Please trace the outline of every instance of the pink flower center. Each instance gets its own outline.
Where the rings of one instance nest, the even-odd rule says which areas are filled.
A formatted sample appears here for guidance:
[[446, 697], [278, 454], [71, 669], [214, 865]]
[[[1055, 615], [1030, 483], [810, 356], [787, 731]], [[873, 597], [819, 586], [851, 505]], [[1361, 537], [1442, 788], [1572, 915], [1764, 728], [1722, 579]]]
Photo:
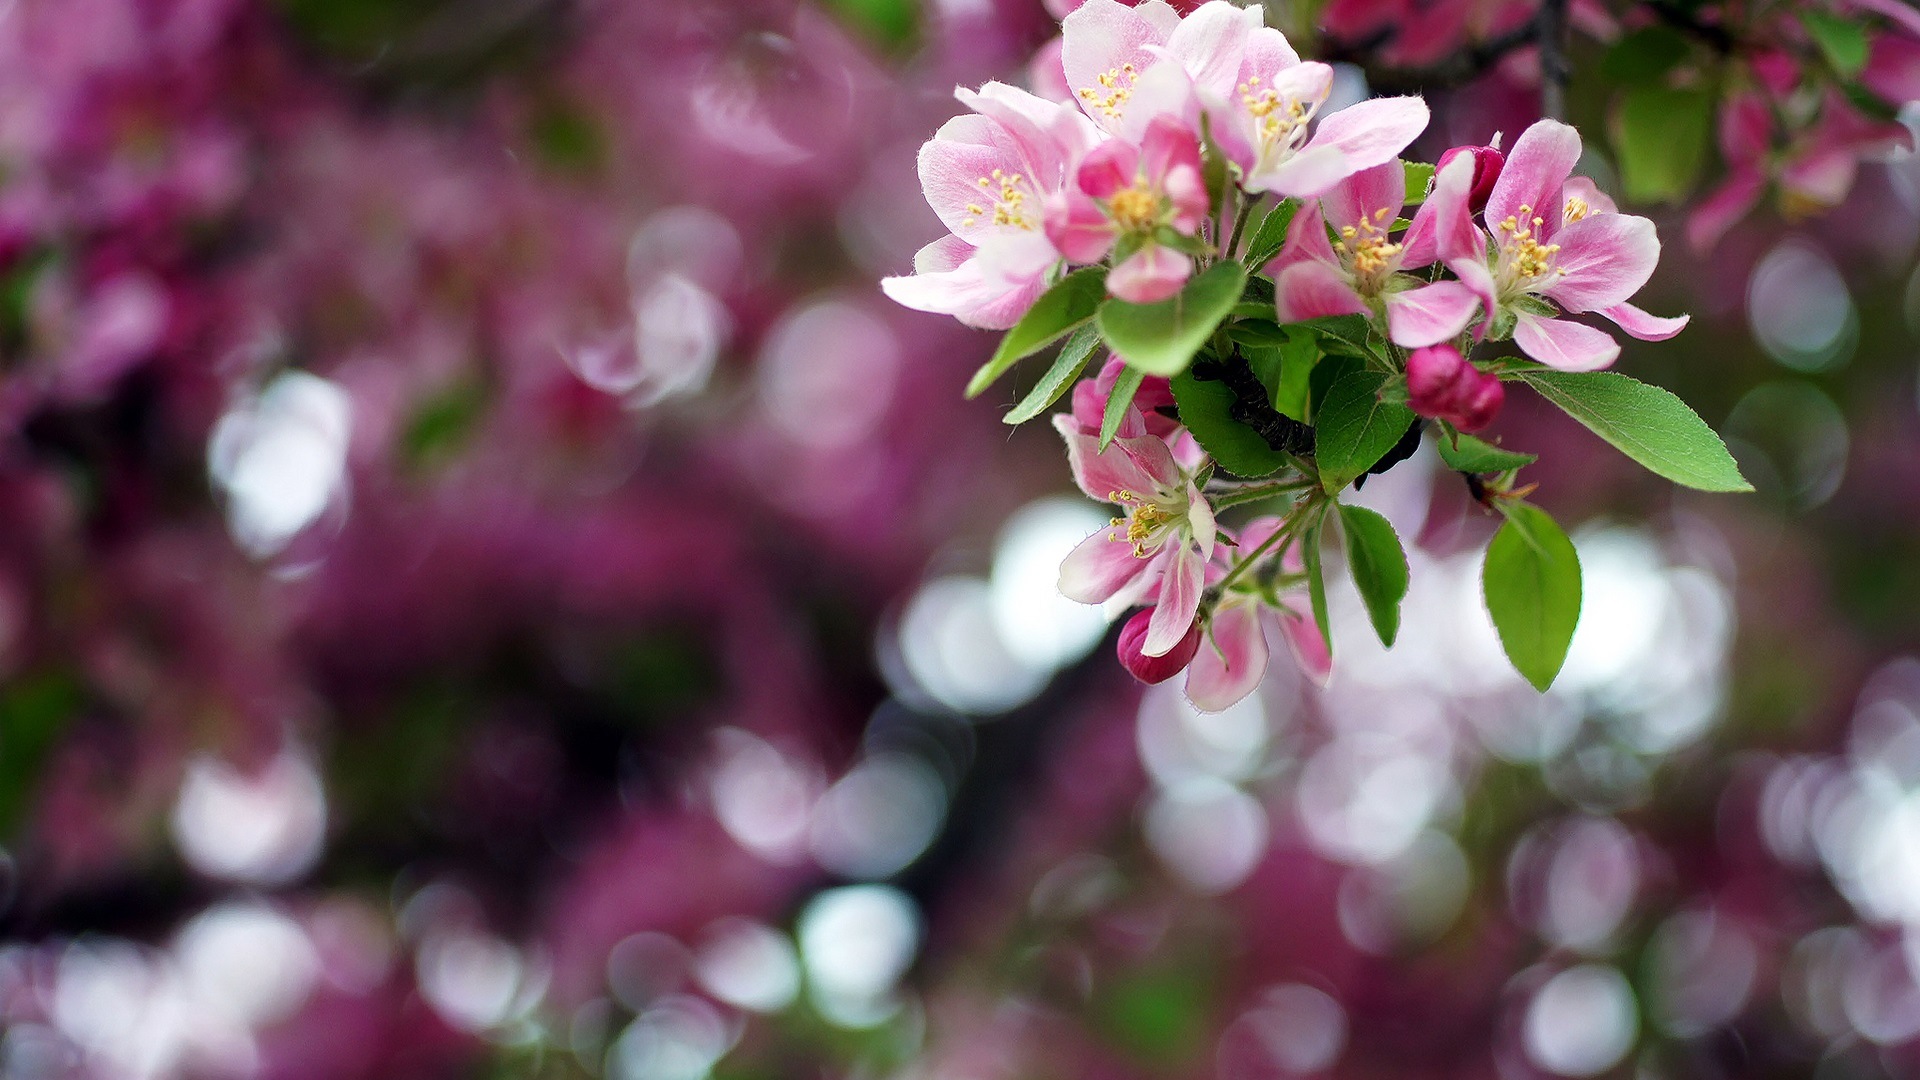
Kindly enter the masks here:
[[1389, 275], [1398, 268], [1405, 245], [1391, 241], [1388, 234], [1390, 209], [1383, 207], [1376, 210], [1371, 217], [1363, 217], [1354, 225], [1343, 226], [1340, 230], [1340, 240], [1333, 245], [1335, 249], [1348, 263], [1356, 280], [1356, 288], [1365, 295], [1372, 295], [1378, 292]]
[[1110, 525], [1116, 527], [1124, 524], [1127, 529], [1127, 539], [1133, 546], [1133, 555], [1137, 558], [1146, 558], [1164, 542], [1164, 533], [1184, 518], [1180, 510], [1144, 500], [1131, 490], [1109, 492], [1109, 501], [1128, 507], [1129, 517], [1111, 519]]
[[1078, 89], [1077, 94], [1090, 112], [1097, 112], [1111, 120], [1119, 119], [1126, 103], [1130, 99], [1137, 76], [1134, 64], [1128, 63], [1096, 76], [1097, 86]]
[[1153, 231], [1161, 216], [1161, 199], [1149, 189], [1144, 180], [1138, 180], [1130, 187], [1118, 191], [1108, 200], [1107, 209], [1114, 222], [1127, 232], [1140, 233]]
[[1242, 105], [1253, 119], [1261, 157], [1291, 152], [1307, 133], [1307, 125], [1319, 103], [1310, 103], [1284, 96], [1277, 89], [1261, 87], [1262, 77], [1252, 76], [1236, 88], [1240, 95]]
[[1030, 214], [1027, 198], [1032, 187], [1020, 173], [1009, 174], [995, 168], [989, 176], [979, 178], [975, 183], [993, 199], [991, 208], [971, 202], [966, 207], [969, 217], [963, 219], [963, 225], [971, 227], [977, 224], [980, 218], [990, 215], [990, 224], [1031, 231], [1037, 226]]
[[1557, 244], [1542, 244], [1537, 237], [1544, 218], [1533, 215], [1531, 206], [1522, 205], [1517, 215], [1510, 215], [1497, 225], [1496, 234], [1500, 246], [1499, 267], [1499, 285], [1503, 294], [1532, 291], [1541, 278], [1549, 275], [1564, 276], [1567, 270], [1553, 267], [1553, 259], [1561, 247]]

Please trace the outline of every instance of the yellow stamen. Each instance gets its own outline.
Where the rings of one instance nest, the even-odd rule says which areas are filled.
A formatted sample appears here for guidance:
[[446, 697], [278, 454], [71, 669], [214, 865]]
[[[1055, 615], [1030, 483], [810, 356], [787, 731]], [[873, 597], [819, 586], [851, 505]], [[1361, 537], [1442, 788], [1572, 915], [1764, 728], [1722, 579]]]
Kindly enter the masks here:
[[1076, 93], [1092, 109], [1111, 119], [1119, 119], [1125, 105], [1131, 96], [1136, 77], [1135, 66], [1129, 63], [1096, 76], [1097, 87], [1082, 88]]
[[1142, 182], [1137, 181], [1134, 185], [1115, 193], [1108, 201], [1108, 210], [1115, 223], [1130, 232], [1150, 232], [1158, 223], [1161, 213], [1161, 200]]

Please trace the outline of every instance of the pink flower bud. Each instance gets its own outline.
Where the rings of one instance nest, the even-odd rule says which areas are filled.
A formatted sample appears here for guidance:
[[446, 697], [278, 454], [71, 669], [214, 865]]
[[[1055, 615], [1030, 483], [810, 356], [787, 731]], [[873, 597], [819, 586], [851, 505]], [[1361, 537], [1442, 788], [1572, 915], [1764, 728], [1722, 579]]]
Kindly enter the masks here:
[[1163, 656], [1147, 656], [1142, 649], [1154, 608], [1149, 608], [1132, 616], [1121, 630], [1116, 649], [1120, 662], [1137, 679], [1144, 683], [1155, 684], [1165, 681], [1185, 669], [1197, 653], [1201, 640], [1201, 631], [1197, 619], [1190, 627], [1182, 640]]
[[1433, 418], [1444, 418], [1454, 410], [1456, 387], [1463, 369], [1468, 366], [1459, 350], [1449, 343], [1415, 349], [1409, 355], [1407, 365], [1409, 405], [1416, 413]]
[[1465, 146], [1448, 149], [1437, 162], [1436, 171], [1443, 169], [1458, 155], [1467, 154], [1472, 156], [1474, 163], [1474, 172], [1469, 194], [1471, 212], [1478, 213], [1484, 209], [1492, 190], [1504, 167], [1504, 153], [1491, 146]]
[[1464, 397], [1458, 412], [1451, 418], [1456, 428], [1464, 432], [1477, 432], [1489, 426], [1497, 416], [1504, 402], [1504, 387], [1498, 378], [1467, 367], [1475, 385]]

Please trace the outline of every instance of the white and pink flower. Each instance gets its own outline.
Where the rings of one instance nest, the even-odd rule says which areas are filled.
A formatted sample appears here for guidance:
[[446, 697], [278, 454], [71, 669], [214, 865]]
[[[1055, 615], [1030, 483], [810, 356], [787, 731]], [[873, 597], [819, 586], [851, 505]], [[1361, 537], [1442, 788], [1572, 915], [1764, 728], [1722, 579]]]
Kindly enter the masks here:
[[1514, 342], [1530, 357], [1556, 369], [1578, 371], [1606, 368], [1618, 357], [1620, 346], [1608, 332], [1560, 317], [1560, 313], [1603, 315], [1641, 340], [1666, 340], [1681, 331], [1689, 317], [1659, 318], [1627, 302], [1649, 279], [1659, 259], [1660, 244], [1651, 220], [1621, 213], [1588, 179], [1571, 175], [1582, 149], [1578, 132], [1567, 124], [1542, 119], [1527, 129], [1516, 142], [1488, 198], [1484, 218], [1492, 237], [1491, 246], [1472, 224], [1469, 197], [1471, 177], [1466, 158], [1457, 159], [1436, 178], [1433, 202], [1438, 254], [1460, 279], [1481, 297], [1492, 324], [1512, 317]]
[[881, 287], [893, 300], [916, 310], [952, 315], [969, 325], [993, 330], [1012, 327], [1045, 289], [1062, 256], [1047, 236], [1042, 215], [1046, 200], [1066, 183], [1075, 164], [1093, 148], [1100, 134], [1076, 109], [1000, 83], [988, 83], [977, 92], [960, 89], [955, 94], [975, 112], [949, 120], [919, 152], [919, 175], [927, 201], [952, 234], [925, 246], [916, 256], [913, 275], [885, 278]]
[[[1342, 314], [1385, 315], [1391, 339], [1403, 347], [1418, 348], [1455, 338], [1468, 327], [1480, 302], [1474, 291], [1454, 280], [1420, 284], [1400, 271], [1432, 264], [1436, 258], [1433, 204], [1423, 205], [1400, 241], [1393, 240], [1391, 230], [1405, 203], [1405, 171], [1397, 160], [1356, 173], [1332, 187], [1314, 206], [1303, 207], [1293, 218], [1285, 246], [1267, 269], [1275, 282], [1277, 316], [1281, 323]], [[1340, 240], [1330, 241], [1326, 227], [1331, 224]]]
[[1150, 124], [1138, 146], [1116, 139], [1100, 144], [1080, 162], [1072, 182], [1049, 198], [1045, 216], [1045, 236], [1071, 263], [1095, 263], [1114, 253], [1119, 258], [1106, 279], [1110, 294], [1134, 303], [1153, 303], [1176, 294], [1193, 272], [1192, 257], [1164, 242], [1170, 237], [1192, 237], [1209, 214], [1210, 202], [1202, 176], [1200, 148], [1192, 133], [1171, 119], [1161, 118]]

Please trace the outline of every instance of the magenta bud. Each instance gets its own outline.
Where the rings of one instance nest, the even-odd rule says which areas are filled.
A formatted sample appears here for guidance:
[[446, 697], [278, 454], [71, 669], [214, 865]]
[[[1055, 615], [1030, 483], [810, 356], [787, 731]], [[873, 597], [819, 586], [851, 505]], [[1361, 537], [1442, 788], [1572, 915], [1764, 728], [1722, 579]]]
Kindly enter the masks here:
[[1452, 421], [1457, 428], [1464, 432], [1477, 432], [1489, 426], [1497, 416], [1504, 402], [1504, 387], [1497, 377], [1469, 369], [1475, 384], [1466, 395]]
[[1491, 146], [1464, 146], [1450, 149], [1441, 156], [1436, 166], [1436, 171], [1443, 169], [1458, 155], [1467, 154], [1472, 156], [1474, 163], [1474, 171], [1469, 194], [1469, 203], [1472, 211], [1477, 214], [1484, 209], [1504, 166], [1504, 153]]
[[1460, 351], [1449, 343], [1415, 349], [1409, 354], [1407, 365], [1409, 405], [1416, 413], [1433, 418], [1445, 418], [1453, 411], [1460, 375], [1468, 366]]
[[1155, 684], [1165, 681], [1186, 668], [1198, 651], [1201, 639], [1201, 630], [1197, 619], [1189, 628], [1185, 636], [1167, 653], [1161, 656], [1148, 656], [1142, 650], [1154, 608], [1149, 608], [1132, 616], [1121, 629], [1116, 648], [1119, 661], [1134, 677], [1144, 683]]

